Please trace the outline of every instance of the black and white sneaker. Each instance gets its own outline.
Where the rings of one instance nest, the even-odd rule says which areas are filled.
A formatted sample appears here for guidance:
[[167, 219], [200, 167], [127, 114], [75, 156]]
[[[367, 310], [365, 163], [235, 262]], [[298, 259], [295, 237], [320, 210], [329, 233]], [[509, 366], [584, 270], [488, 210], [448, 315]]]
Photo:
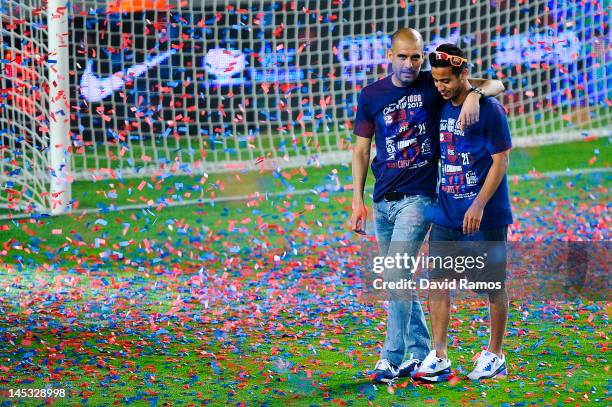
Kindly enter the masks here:
[[412, 377], [412, 374], [419, 368], [421, 361], [418, 359], [413, 359], [405, 361], [399, 366], [398, 371], [398, 377], [402, 378], [407, 377]]
[[374, 370], [374, 374], [373, 381], [376, 383], [392, 383], [398, 376], [399, 371], [398, 367], [392, 364], [386, 359], [382, 359], [377, 362]]

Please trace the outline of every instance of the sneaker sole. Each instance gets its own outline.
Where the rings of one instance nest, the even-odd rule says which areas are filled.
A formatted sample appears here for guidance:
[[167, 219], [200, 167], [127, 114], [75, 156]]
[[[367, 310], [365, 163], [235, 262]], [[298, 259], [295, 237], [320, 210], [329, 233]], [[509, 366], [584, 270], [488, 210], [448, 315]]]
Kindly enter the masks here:
[[487, 376], [482, 376], [478, 378], [473, 379], [469, 377], [469, 375], [466, 377], [470, 380], [481, 380], [493, 378], [497, 376], [506, 376], [507, 374], [507, 369], [505, 363], [504, 363], [495, 371], [491, 374]]
[[445, 382], [450, 380], [453, 375], [450, 368], [447, 368], [439, 372], [426, 374], [421, 374], [417, 373], [412, 376], [413, 379], [419, 381], [431, 383]]
[[376, 384], [388, 384], [394, 382], [397, 378], [397, 376], [389, 377], [382, 375], [383, 374], [378, 375], [374, 373], [370, 375], [370, 377], [371, 381]]
[[373, 379], [373, 382], [376, 384], [390, 384], [394, 383], [397, 379], [397, 377], [389, 379], [387, 378], [377, 379]]

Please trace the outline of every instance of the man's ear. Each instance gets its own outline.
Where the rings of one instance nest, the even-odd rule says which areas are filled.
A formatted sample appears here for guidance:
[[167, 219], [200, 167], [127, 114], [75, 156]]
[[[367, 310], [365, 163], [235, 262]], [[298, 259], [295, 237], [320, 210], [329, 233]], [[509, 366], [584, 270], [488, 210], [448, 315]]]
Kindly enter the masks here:
[[469, 70], [467, 68], [463, 68], [462, 72], [461, 70], [460, 78], [463, 80], [467, 80], [467, 79], [469, 76]]
[[392, 62], [393, 58], [393, 52], [391, 48], [390, 48], [387, 53], [387, 57], [390, 62]]

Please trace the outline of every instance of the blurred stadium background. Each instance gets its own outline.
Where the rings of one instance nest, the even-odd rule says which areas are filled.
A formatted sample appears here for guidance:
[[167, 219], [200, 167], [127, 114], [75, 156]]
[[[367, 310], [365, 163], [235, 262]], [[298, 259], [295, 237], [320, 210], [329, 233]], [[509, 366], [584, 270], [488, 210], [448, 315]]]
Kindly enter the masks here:
[[[610, 232], [611, 38], [609, 1], [431, 1], [385, 0], [235, 1], [120, 0], [67, 2], [55, 0], [0, 1], [0, 405], [307, 405], [609, 405], [607, 326], [611, 309], [609, 279]], [[511, 155], [508, 180], [515, 220], [509, 235], [511, 305], [506, 340], [510, 371], [507, 379], [479, 384], [462, 381], [432, 388], [405, 381], [377, 388], [368, 377], [382, 345], [386, 311], [382, 302], [367, 296], [363, 254], [373, 252], [374, 237], [355, 235], [345, 226], [351, 209], [351, 128], [358, 91], [387, 72], [388, 34], [406, 25], [423, 32], [428, 50], [443, 42], [455, 42], [469, 51], [474, 76], [502, 78], [507, 89], [503, 96], [516, 146]], [[487, 343], [487, 311], [482, 297], [459, 297], [451, 317], [450, 352], [459, 375], [471, 369], [472, 359]], [[586, 282], [567, 279], [562, 266], [567, 241], [583, 242], [588, 254], [573, 259], [592, 276]], [[9, 398], [8, 389], [65, 389], [65, 399]]]
[[610, 135], [612, 88], [612, 61], [610, 47], [609, 11], [601, 2], [562, 0], [512, 1], [429, 1], [385, 0], [374, 6], [366, 0], [264, 1], [87, 0], [78, 2], [1, 0], [0, 151], [0, 206], [12, 210], [62, 213], [71, 209], [70, 184], [75, 180], [138, 177], [159, 173], [187, 174], [339, 163], [349, 161], [352, 123], [359, 89], [387, 73], [386, 51], [390, 33], [401, 27], [412, 26], [424, 34], [427, 52], [444, 42], [456, 43], [468, 51], [474, 76], [501, 78], [508, 89], [502, 99], [510, 114], [512, 132], [516, 146], [536, 145]]

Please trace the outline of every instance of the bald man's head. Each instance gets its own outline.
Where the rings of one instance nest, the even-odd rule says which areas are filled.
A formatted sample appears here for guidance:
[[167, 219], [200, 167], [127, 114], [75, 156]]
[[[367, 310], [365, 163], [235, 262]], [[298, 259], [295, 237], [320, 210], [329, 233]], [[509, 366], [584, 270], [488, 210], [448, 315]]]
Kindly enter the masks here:
[[403, 87], [411, 84], [418, 77], [423, 61], [423, 39], [419, 32], [410, 28], [402, 28], [393, 34], [391, 48], [388, 52], [388, 58], [392, 66], [392, 81], [394, 85]]
[[394, 33], [391, 38], [391, 47], [393, 48], [399, 40], [400, 41], [411, 42], [417, 44], [422, 50], [423, 46], [423, 39], [420, 33], [414, 29], [410, 28], [401, 28]]

